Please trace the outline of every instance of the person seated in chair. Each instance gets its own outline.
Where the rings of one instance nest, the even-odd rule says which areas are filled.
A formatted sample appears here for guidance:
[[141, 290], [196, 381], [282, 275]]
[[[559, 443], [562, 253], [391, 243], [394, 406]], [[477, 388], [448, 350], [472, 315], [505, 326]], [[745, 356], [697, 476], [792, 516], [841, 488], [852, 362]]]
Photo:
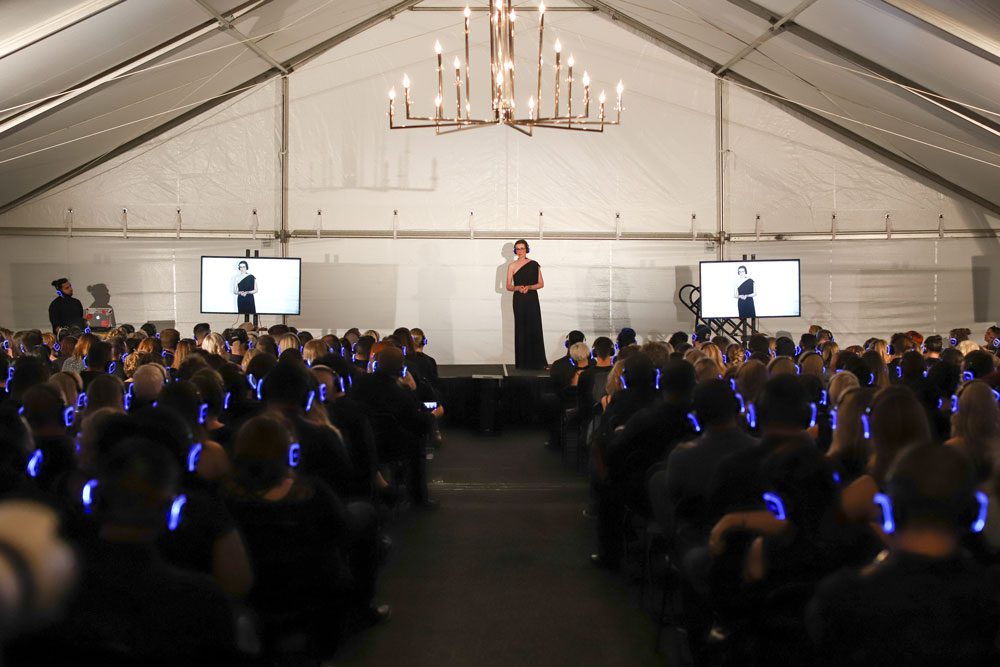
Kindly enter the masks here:
[[376, 432], [380, 462], [396, 460], [405, 462], [409, 468], [410, 477], [408, 486], [411, 498], [418, 507], [431, 508], [437, 505], [428, 498], [426, 471], [426, 441], [432, 427], [430, 414], [420, 411], [416, 392], [402, 385], [404, 370], [404, 360], [401, 350], [388, 344], [376, 349], [370, 368], [370, 373], [357, 379], [347, 394], [350, 398], [363, 405]]
[[869, 667], [897, 664], [919, 667], [938, 665], [972, 666], [1000, 664], [996, 638], [1000, 629], [1000, 579], [995, 571], [981, 566], [959, 548], [962, 536], [982, 529], [986, 513], [981, 494], [977, 494], [974, 468], [970, 460], [955, 448], [917, 443], [900, 453], [888, 475], [886, 495], [877, 496], [882, 530], [887, 534], [888, 548], [865, 568], [837, 573], [822, 583], [806, 617], [809, 630], [824, 664]]

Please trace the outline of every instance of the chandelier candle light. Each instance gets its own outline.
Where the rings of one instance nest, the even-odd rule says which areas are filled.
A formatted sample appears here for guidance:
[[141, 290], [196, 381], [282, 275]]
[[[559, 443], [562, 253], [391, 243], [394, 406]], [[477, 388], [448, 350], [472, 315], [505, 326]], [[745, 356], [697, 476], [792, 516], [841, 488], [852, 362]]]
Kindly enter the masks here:
[[445, 84], [443, 50], [439, 40], [434, 45], [437, 62], [437, 93], [434, 99], [434, 116], [416, 116], [412, 115], [411, 82], [407, 74], [403, 76], [405, 122], [397, 125], [395, 114], [396, 88], [389, 90], [389, 129], [433, 128], [440, 134], [492, 125], [507, 125], [518, 131], [531, 136], [535, 127], [591, 132], [603, 132], [606, 125], [620, 125], [624, 84], [620, 80], [616, 88], [617, 96], [613, 120], [607, 117], [605, 107], [607, 99], [603, 90], [598, 97], [598, 114], [596, 119], [590, 117], [590, 76], [585, 70], [582, 76], [582, 114], [573, 114], [574, 57], [571, 53], [566, 63], [566, 115], [560, 115], [560, 88], [562, 81], [562, 46], [558, 38], [554, 45], [555, 62], [554, 69], [553, 114], [549, 116], [542, 116], [542, 86], [545, 4], [539, 4], [537, 83], [535, 93], [527, 99], [527, 116], [518, 117], [516, 113], [515, 88], [514, 27], [517, 17], [511, 0], [490, 0], [490, 51], [492, 118], [476, 119], [471, 117], [469, 47], [471, 10], [467, 6], [464, 11], [464, 65], [457, 55], [452, 62], [455, 74], [455, 116], [445, 116]]

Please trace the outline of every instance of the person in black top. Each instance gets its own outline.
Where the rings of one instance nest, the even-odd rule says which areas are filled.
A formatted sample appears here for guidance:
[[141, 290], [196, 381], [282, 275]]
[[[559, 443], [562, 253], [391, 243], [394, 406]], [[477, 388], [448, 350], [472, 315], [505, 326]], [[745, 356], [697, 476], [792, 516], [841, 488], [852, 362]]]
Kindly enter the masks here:
[[[337, 431], [327, 426], [322, 426], [307, 419], [305, 409], [309, 401], [310, 392], [317, 392], [319, 387], [301, 360], [288, 358], [279, 362], [263, 379], [261, 394], [269, 413], [284, 420], [286, 425], [301, 445], [301, 471], [325, 481], [343, 499], [351, 497], [352, 482], [357, 476], [356, 470], [347, 447]], [[313, 403], [319, 406], [319, 397], [313, 393]]]
[[520, 239], [514, 243], [515, 260], [508, 267], [505, 289], [513, 294], [513, 310], [515, 322], [515, 364], [517, 368], [532, 369], [544, 368], [546, 360], [539, 303], [537, 291], [545, 287], [539, 263], [527, 258], [529, 247], [527, 241]]
[[376, 348], [373, 372], [357, 378], [347, 396], [364, 406], [375, 432], [380, 462], [399, 460], [407, 462], [410, 474], [409, 491], [416, 506], [429, 508], [437, 505], [428, 499], [426, 472], [425, 440], [431, 429], [431, 414], [420, 411], [415, 391], [400, 385], [399, 381], [403, 368], [403, 358], [400, 349], [387, 345], [380, 349]]
[[422, 329], [418, 328], [414, 328], [410, 330], [413, 341], [413, 349], [406, 357], [407, 366], [413, 371], [432, 384], [432, 386], [436, 386], [438, 379], [438, 372], [436, 360], [424, 352], [424, 349], [427, 344], [427, 339]]
[[61, 496], [68, 473], [76, 467], [74, 442], [67, 434], [67, 429], [73, 419], [72, 407], [67, 416], [67, 408], [58, 389], [53, 385], [45, 383], [31, 387], [24, 395], [23, 400], [24, 416], [31, 428], [36, 449], [31, 453], [26, 470], [29, 475], [41, 489]]
[[76, 326], [84, 327], [83, 308], [81, 302], [73, 296], [73, 286], [67, 278], [60, 278], [51, 282], [55, 289], [57, 296], [50, 304], [48, 309], [49, 319], [53, 329], [53, 333], [57, 332], [61, 327]]
[[208, 576], [177, 569], [163, 562], [154, 545], [156, 537], [171, 526], [170, 516], [183, 523], [183, 510], [176, 511], [175, 496], [179, 471], [173, 456], [162, 447], [142, 438], [129, 438], [117, 443], [103, 462], [85, 508], [98, 522], [97, 539], [83, 546], [83, 569], [76, 597], [70, 605], [62, 626], [53, 631], [50, 641], [37, 643], [36, 650], [45, 657], [34, 656], [39, 664], [70, 664], [85, 655], [90, 659], [116, 664], [182, 665], [187, 664], [228, 664], [236, 654], [234, 614], [222, 589]]
[[280, 420], [266, 415], [250, 419], [237, 434], [234, 458], [234, 474], [224, 487], [226, 502], [246, 538], [256, 578], [248, 600], [261, 616], [265, 645], [283, 630], [305, 626], [317, 657], [329, 657], [335, 649], [348, 614], [365, 625], [387, 620], [391, 611], [387, 605], [372, 607], [379, 558], [376, 517], [372, 507], [364, 503], [345, 504], [321, 481], [296, 472], [298, 457], [294, 454], [292, 439]]
[[956, 448], [919, 443], [902, 452], [889, 472], [882, 525], [889, 534], [889, 548], [861, 570], [846, 570], [823, 581], [807, 612], [807, 626], [824, 664], [882, 667], [891, 664], [925, 667], [944, 664], [965, 667], [999, 664], [997, 637], [1000, 630], [1000, 578], [995, 570], [979, 566], [959, 546], [961, 536], [981, 527], [975, 524], [985, 513], [977, 499], [973, 464]]

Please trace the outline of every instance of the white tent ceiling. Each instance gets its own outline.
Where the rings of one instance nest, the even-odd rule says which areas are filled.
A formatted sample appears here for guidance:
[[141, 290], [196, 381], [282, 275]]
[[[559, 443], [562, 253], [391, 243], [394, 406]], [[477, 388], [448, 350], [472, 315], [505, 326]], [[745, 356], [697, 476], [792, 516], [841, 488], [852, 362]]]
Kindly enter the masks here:
[[[1000, 211], [1000, 25], [1000, 8], [991, 0], [577, 0], [583, 6], [733, 82], [790, 107], [920, 175], [995, 211]], [[401, 11], [460, 3], [378, 0], [201, 0], [5, 0], [0, 11], [0, 213], [266, 79], [297, 68], [320, 53]], [[535, 3], [514, 3], [529, 10]]]

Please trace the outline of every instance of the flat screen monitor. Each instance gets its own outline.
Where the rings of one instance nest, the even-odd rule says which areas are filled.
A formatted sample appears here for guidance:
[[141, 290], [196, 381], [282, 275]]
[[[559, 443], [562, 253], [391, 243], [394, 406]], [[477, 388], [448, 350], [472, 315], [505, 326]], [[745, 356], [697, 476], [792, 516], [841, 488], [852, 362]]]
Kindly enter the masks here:
[[201, 256], [200, 304], [202, 313], [258, 314], [279, 315], [299, 315], [301, 304], [301, 258], [282, 258]]
[[800, 317], [800, 259], [779, 260], [701, 261], [700, 269], [701, 318], [709, 319], [767, 317]]

